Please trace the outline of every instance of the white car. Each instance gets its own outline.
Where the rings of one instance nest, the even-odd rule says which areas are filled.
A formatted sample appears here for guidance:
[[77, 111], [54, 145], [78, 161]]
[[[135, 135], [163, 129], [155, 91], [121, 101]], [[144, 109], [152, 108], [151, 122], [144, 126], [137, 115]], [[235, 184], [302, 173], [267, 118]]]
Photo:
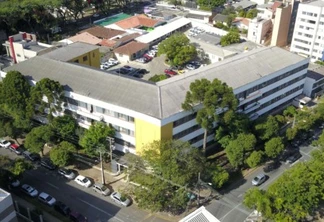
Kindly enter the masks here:
[[115, 65], [119, 64], [119, 61], [113, 58], [110, 58], [108, 61], [108, 63]]
[[87, 187], [87, 188], [90, 187], [92, 183], [90, 182], [92, 181], [88, 180], [90, 179], [81, 175], [79, 175], [75, 178], [75, 182], [82, 186]]
[[196, 69], [194, 65], [190, 64], [187, 64], [186, 67], [188, 70], [195, 70]]
[[23, 184], [21, 187], [21, 191], [28, 195], [28, 196], [32, 197], [36, 197], [38, 195], [38, 191], [33, 187], [27, 184]]
[[43, 192], [39, 194], [38, 199], [41, 202], [46, 204], [50, 206], [52, 206], [56, 203], [56, 199], [48, 194], [44, 192]]
[[126, 207], [130, 205], [131, 202], [129, 198], [125, 197], [122, 196], [121, 193], [117, 192], [113, 192], [110, 196], [115, 202]]
[[101, 184], [97, 183], [99, 184], [94, 184], [93, 189], [94, 191], [99, 193], [105, 196], [108, 196], [110, 193], [111, 192], [109, 188], [102, 184]]
[[2, 139], [0, 141], [0, 147], [6, 148], [10, 148], [9, 147], [11, 144], [9, 141]]

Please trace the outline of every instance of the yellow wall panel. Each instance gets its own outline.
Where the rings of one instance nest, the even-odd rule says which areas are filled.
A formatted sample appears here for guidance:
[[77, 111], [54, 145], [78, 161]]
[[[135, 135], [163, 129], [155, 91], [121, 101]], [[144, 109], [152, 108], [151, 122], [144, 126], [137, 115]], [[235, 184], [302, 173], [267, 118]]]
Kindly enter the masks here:
[[173, 124], [171, 123], [161, 127], [148, 122], [140, 119], [135, 119], [135, 133], [136, 145], [135, 143], [136, 149], [136, 153], [139, 154], [142, 152], [146, 144], [151, 143], [156, 140], [159, 141], [162, 139], [171, 139], [172, 137], [172, 128]]

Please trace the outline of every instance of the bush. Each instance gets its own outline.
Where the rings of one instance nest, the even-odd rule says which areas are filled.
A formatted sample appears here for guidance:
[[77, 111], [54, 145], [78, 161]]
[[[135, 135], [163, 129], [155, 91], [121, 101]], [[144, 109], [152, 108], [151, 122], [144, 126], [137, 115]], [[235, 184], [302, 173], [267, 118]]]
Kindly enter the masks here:
[[224, 27], [224, 24], [220, 22], [216, 22], [218, 23], [214, 24], [214, 27], [221, 29], [225, 28]]
[[157, 82], [167, 79], [167, 76], [165, 74], [161, 74], [159, 75], [155, 75], [149, 79], [149, 81], [156, 82]]
[[222, 46], [226, 46], [231, 44], [240, 42], [240, 37], [238, 32], [230, 31], [227, 35], [223, 36], [220, 41], [221, 45]]

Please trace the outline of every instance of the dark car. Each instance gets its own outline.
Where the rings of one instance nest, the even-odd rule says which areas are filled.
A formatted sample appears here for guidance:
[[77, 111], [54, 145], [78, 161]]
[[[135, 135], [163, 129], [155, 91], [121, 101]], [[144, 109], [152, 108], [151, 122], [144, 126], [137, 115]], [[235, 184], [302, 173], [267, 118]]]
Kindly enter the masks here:
[[296, 152], [298, 153], [295, 153], [291, 156], [287, 158], [286, 162], [287, 164], [291, 164], [295, 162], [302, 157], [302, 156], [300, 152]]
[[165, 68], [164, 73], [171, 76], [177, 75], [177, 72], [176, 72], [171, 69], [166, 69]]
[[55, 170], [56, 168], [56, 167], [52, 162], [50, 159], [44, 159], [46, 158], [42, 159], [40, 164], [42, 164], [40, 165], [50, 170]]
[[130, 72], [130, 70], [123, 68], [121, 68], [115, 71], [119, 74], [126, 74]]
[[279, 168], [281, 164], [279, 161], [273, 161], [268, 163], [267, 163], [263, 169], [266, 173]]
[[70, 208], [62, 202], [61, 201], [57, 201], [54, 206], [54, 209], [58, 212], [65, 216], [69, 216], [71, 212]]
[[78, 212], [74, 211], [73, 210], [70, 214], [70, 217], [71, 221], [76, 222], [88, 222], [87, 218]]
[[145, 69], [140, 69], [136, 72], [139, 74], [143, 74], [142, 75], [149, 73], [149, 71]]
[[31, 161], [34, 162], [39, 161], [41, 159], [39, 154], [35, 153], [32, 153], [28, 151], [23, 152], [22, 154], [26, 159]]

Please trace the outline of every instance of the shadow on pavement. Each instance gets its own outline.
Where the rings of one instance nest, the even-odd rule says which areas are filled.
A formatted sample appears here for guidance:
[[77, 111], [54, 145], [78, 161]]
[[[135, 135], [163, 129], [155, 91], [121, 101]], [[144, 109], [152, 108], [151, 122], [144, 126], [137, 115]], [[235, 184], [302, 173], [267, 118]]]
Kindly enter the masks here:
[[246, 180], [243, 175], [241, 171], [238, 171], [230, 173], [230, 179], [223, 188], [219, 191], [220, 193], [220, 194], [224, 195], [231, 192], [233, 190], [238, 188], [246, 182]]

